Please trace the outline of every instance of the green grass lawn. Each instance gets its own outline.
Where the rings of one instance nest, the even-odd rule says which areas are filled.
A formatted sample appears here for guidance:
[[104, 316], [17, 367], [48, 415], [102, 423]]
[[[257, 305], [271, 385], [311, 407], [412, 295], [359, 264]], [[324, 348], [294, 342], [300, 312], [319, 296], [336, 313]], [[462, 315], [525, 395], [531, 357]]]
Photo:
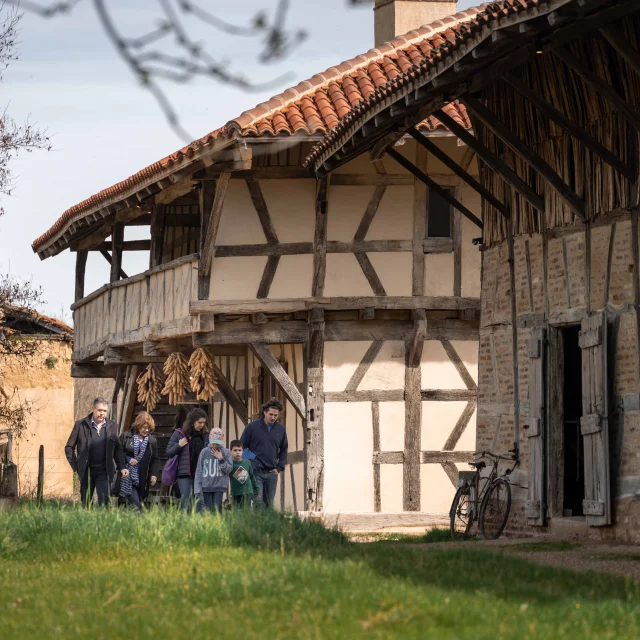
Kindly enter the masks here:
[[351, 543], [339, 532], [275, 513], [238, 513], [215, 516], [187, 516], [171, 511], [155, 511], [139, 517], [124, 511], [101, 512], [49, 505], [40, 511], [28, 505], [0, 515], [0, 635], [3, 639], [32, 637], [97, 638], [374, 638], [640, 638], [640, 586], [626, 579], [596, 574], [582, 574], [530, 564], [521, 559], [452, 544], [438, 549], [389, 542]]

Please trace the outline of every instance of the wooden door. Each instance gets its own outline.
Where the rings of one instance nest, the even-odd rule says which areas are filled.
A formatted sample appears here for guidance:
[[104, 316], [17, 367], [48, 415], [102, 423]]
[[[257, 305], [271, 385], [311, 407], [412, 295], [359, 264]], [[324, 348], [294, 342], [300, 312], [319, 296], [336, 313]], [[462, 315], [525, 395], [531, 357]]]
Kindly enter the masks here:
[[607, 327], [605, 312], [598, 312], [582, 321], [579, 342], [582, 352], [582, 397], [583, 415], [580, 422], [584, 445], [585, 497], [583, 501], [583, 509], [588, 525], [593, 526], [611, 525], [611, 495], [609, 459], [608, 405], [607, 354]]
[[540, 327], [532, 329], [532, 335], [528, 344], [529, 370], [529, 417], [525, 425], [529, 457], [528, 466], [528, 497], [525, 507], [525, 513], [529, 525], [540, 526], [545, 525], [545, 437], [546, 431], [545, 408], [545, 380], [544, 373], [545, 351], [545, 328]]

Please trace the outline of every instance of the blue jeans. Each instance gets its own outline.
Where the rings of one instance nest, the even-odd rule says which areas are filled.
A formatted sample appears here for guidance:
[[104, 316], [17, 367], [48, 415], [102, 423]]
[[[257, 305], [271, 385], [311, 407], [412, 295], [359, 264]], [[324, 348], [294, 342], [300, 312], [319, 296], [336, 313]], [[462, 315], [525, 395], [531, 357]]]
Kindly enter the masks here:
[[128, 497], [128, 503], [131, 508], [139, 512], [142, 510], [141, 505], [140, 495], [139, 494], [138, 487], [132, 485], [131, 489], [131, 493]]
[[273, 508], [276, 492], [278, 480], [278, 475], [271, 472], [262, 470], [260, 471], [255, 471], [255, 475], [258, 491], [256, 495], [256, 507]]
[[221, 514], [222, 510], [222, 505], [224, 492], [221, 491], [217, 492], [204, 492], [200, 495], [203, 497], [197, 501], [197, 510], [200, 514], [205, 511], [216, 511]]
[[189, 477], [177, 477], [177, 483], [180, 494], [180, 508], [185, 511], [190, 509], [193, 498], [193, 479]]

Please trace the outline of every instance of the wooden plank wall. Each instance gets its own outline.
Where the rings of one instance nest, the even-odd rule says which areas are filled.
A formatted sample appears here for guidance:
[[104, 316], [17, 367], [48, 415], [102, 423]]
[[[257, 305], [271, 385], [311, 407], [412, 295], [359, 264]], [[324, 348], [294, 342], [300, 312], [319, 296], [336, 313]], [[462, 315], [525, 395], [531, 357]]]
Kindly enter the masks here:
[[167, 265], [110, 285], [101, 294], [88, 296], [87, 302], [80, 301], [74, 310], [74, 324], [76, 331], [74, 349], [79, 350], [110, 336], [120, 344], [125, 344], [130, 337], [132, 341], [142, 339], [136, 332], [144, 327], [160, 325], [189, 317], [189, 299], [197, 299], [197, 259], [173, 266]]

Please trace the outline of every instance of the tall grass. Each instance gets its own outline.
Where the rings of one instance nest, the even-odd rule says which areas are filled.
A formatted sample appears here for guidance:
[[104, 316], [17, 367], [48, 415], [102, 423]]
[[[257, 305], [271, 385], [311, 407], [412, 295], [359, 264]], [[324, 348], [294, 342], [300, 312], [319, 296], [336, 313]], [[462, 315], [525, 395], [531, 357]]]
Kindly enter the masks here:
[[346, 537], [337, 529], [327, 528], [317, 521], [309, 520], [303, 521], [292, 515], [262, 510], [236, 510], [219, 515], [185, 513], [175, 508], [156, 508], [141, 514], [121, 509], [110, 510], [92, 509], [88, 511], [72, 505], [57, 503], [47, 503], [40, 509], [29, 502], [7, 513], [0, 521], [0, 557], [38, 555], [53, 559], [65, 558], [69, 554], [82, 553], [98, 549], [112, 552], [146, 550], [169, 551], [181, 548], [200, 548], [244, 546], [267, 550], [281, 549], [307, 551], [328, 549], [348, 543]]

